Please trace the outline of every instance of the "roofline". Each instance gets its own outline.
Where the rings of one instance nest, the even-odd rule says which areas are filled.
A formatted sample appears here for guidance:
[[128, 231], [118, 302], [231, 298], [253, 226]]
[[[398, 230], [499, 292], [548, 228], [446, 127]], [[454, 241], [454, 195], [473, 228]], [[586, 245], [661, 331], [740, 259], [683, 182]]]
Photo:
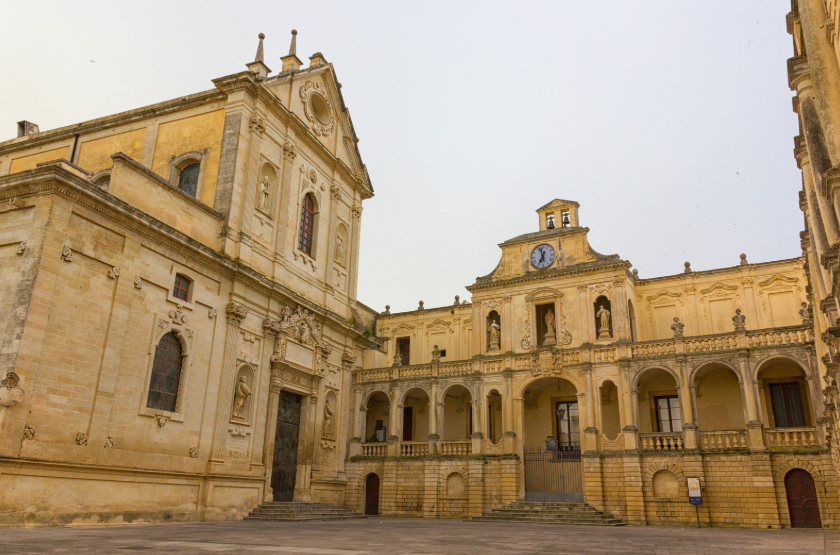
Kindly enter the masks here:
[[635, 284], [641, 285], [680, 278], [689, 278], [693, 276], [706, 276], [734, 270], [769, 266], [786, 263], [797, 262], [805, 262], [805, 257], [799, 257], [762, 262], [745, 264], [706, 270], [693, 270], [689, 273], [684, 273], [648, 278], [634, 278]]

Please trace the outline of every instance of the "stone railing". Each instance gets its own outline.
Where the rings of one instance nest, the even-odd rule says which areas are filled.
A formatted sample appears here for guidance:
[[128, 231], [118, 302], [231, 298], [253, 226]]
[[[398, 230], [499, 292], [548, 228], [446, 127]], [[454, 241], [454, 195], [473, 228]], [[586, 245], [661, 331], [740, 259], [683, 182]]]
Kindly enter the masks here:
[[812, 427], [807, 427], [803, 428], [774, 428], [765, 430], [765, 443], [767, 448], [785, 448], [808, 447], [818, 447], [816, 429]]
[[402, 442], [400, 445], [400, 457], [420, 457], [428, 455], [429, 451], [429, 443], [427, 442], [411, 441], [413, 442]]
[[449, 362], [445, 363], [441, 363], [438, 368], [438, 375], [442, 377], [451, 377], [471, 374], [473, 371], [473, 366], [472, 362]]
[[680, 431], [676, 433], [639, 433], [639, 442], [641, 450], [646, 451], [660, 452], [675, 451], [684, 451], [684, 444], [683, 435]]
[[[711, 353], [750, 348], [799, 346], [814, 342], [814, 330], [806, 325], [787, 327], [678, 338], [664, 339], [611, 346], [585, 346], [575, 349], [562, 349], [558, 351], [562, 366], [572, 366], [588, 361], [595, 364], [612, 364], [624, 359], [637, 359]], [[385, 382], [402, 379], [428, 379], [438, 377], [452, 377], [465, 376], [480, 372], [484, 374], [498, 373], [510, 368], [517, 371], [533, 370], [535, 352], [489, 357], [479, 357], [475, 360], [467, 360], [354, 370], [353, 374], [355, 383]]]
[[700, 431], [699, 436], [700, 449], [707, 450], [747, 449], [749, 446], [749, 440], [747, 430], [723, 430], [721, 431]]
[[755, 347], [793, 345], [802, 345], [813, 341], [813, 330], [807, 327], [797, 326], [796, 327], [780, 328], [768, 330], [758, 330], [747, 332], [747, 344], [750, 348]]
[[472, 442], [468, 440], [469, 441], [441, 441], [441, 451], [442, 455], [454, 455], [461, 456], [470, 455], [472, 451]]
[[366, 457], [385, 457], [387, 453], [387, 443], [366, 443], [362, 445], [362, 455]]
[[738, 349], [737, 337], [733, 334], [717, 336], [708, 336], [700, 338], [685, 340], [685, 353], [689, 354], [696, 353], [702, 353], [736, 349]]
[[637, 344], [631, 345], [631, 354], [633, 358], [638, 358], [662, 356], [672, 355], [676, 353], [675, 341], [669, 341], [667, 342], [657, 342]]

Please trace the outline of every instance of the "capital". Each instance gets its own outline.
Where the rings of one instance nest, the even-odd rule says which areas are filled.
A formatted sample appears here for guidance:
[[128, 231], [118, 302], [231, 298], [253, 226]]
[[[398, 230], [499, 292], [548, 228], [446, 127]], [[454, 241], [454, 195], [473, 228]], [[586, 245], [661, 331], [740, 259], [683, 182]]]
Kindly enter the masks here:
[[234, 302], [229, 302], [226, 308], [226, 315], [228, 324], [235, 325], [240, 325], [243, 319], [247, 316], [249, 309], [241, 304]]

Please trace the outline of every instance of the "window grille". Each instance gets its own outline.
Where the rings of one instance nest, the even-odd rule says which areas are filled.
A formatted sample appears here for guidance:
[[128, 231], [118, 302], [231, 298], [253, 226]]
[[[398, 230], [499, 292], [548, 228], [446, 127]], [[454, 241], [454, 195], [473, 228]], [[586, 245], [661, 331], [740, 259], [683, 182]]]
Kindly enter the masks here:
[[308, 194], [304, 197], [301, 209], [299, 243], [298, 248], [311, 256], [312, 252], [312, 246], [314, 227], [314, 220], [315, 216], [314, 205], [311, 194]]

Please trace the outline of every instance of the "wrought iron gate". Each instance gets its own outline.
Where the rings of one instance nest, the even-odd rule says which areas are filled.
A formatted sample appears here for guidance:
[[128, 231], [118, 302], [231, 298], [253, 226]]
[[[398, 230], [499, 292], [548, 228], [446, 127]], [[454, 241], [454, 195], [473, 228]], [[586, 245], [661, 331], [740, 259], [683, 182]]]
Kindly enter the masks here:
[[547, 502], [584, 502], [583, 492], [582, 464], [579, 446], [573, 446], [556, 450], [549, 450], [539, 446], [534, 447], [525, 447], [524, 454], [525, 495], [526, 501]]

